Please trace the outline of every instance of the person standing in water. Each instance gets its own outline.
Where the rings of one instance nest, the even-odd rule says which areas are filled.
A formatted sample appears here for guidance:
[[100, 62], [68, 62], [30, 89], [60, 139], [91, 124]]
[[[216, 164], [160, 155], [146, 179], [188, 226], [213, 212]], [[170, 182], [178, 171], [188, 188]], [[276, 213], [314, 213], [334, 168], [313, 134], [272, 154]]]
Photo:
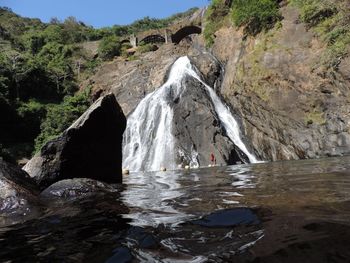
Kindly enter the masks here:
[[211, 165], [216, 165], [216, 159], [213, 153], [210, 154]]

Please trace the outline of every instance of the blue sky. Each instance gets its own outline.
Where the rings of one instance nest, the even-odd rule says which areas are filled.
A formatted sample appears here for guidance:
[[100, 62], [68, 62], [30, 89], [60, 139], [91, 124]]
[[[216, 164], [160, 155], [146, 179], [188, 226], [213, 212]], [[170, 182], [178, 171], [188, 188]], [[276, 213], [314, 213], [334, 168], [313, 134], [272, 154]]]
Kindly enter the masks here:
[[192, 7], [202, 7], [208, 4], [208, 0], [0, 0], [0, 6], [5, 6], [10, 8], [16, 13], [27, 17], [38, 18], [47, 23], [52, 17], [56, 17], [62, 20], [69, 16], [74, 16], [79, 20], [98, 28], [105, 26], [110, 26], [116, 24], [128, 24], [136, 20], [147, 16], [159, 18], [163, 18], [179, 12], [184, 11]]

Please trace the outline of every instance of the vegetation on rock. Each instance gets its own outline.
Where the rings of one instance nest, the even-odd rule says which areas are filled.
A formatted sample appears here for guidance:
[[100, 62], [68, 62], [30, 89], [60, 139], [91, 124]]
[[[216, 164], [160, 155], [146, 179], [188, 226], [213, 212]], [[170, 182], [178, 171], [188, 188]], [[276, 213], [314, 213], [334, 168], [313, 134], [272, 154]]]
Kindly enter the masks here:
[[117, 36], [113, 35], [109, 36], [107, 36], [103, 38], [99, 44], [98, 51], [99, 57], [103, 60], [111, 60], [113, 57], [118, 56], [120, 55], [121, 51], [121, 44]]
[[350, 18], [349, 7], [347, 1], [338, 1], [336, 4], [334, 1], [326, 0], [321, 2], [314, 0], [290, 0], [291, 3], [297, 6], [300, 10], [301, 15], [300, 16], [302, 21], [306, 23], [309, 27], [315, 31], [318, 35], [327, 45], [327, 49], [320, 60], [320, 65], [335, 69], [337, 68], [342, 58], [349, 54], [350, 36]]
[[[78, 90], [78, 79], [85, 71], [90, 69], [89, 65], [95, 59], [86, 57], [76, 43], [96, 38], [93, 33], [94, 29], [83, 24], [71, 16], [61, 23], [56, 18], [46, 25], [37, 19], [22, 18], [6, 8], [0, 8], [0, 102], [2, 125], [0, 133], [0, 142], [2, 146], [2, 156], [10, 156], [14, 158], [30, 155], [33, 150], [34, 140], [41, 132], [41, 124], [46, 121], [46, 116], [52, 107], [58, 107], [65, 96], [73, 97]], [[61, 113], [57, 112], [55, 120], [59, 121]]]
[[148, 30], [154, 29], [158, 29], [166, 27], [174, 23], [179, 20], [189, 16], [193, 14], [194, 12], [198, 10], [198, 8], [192, 8], [187, 11], [182, 13], [178, 13], [171, 16], [167, 18], [161, 19], [146, 17], [142, 19], [136, 21], [129, 25], [125, 25], [121, 26], [119, 25], [115, 25], [110, 28], [103, 28], [103, 30], [110, 31], [117, 36], [122, 36], [129, 35]]
[[212, 0], [211, 4], [208, 7], [205, 17], [205, 27], [203, 33], [207, 45], [210, 46], [214, 43], [215, 36], [215, 32], [221, 27], [227, 19], [227, 16], [230, 12], [231, 5], [232, 1], [222, 0]]
[[144, 53], [150, 52], [152, 51], [156, 51], [158, 49], [157, 45], [153, 44], [146, 44], [139, 46], [137, 50], [139, 51], [137, 52]]
[[248, 1], [244, 0], [212, 0], [208, 8], [205, 19], [206, 19], [206, 23], [204, 31], [204, 37], [208, 46], [212, 45], [214, 41], [216, 31], [226, 23], [224, 22], [230, 21], [230, 16], [233, 23], [238, 27], [244, 26], [245, 32], [250, 35], [254, 35], [264, 30], [271, 29], [275, 24], [275, 23], [281, 19], [278, 2], [277, 0], [252, 0]]
[[39, 135], [35, 140], [35, 151], [39, 151], [44, 144], [50, 140], [58, 136], [65, 130], [77, 119], [85, 112], [90, 105], [90, 97], [89, 99], [90, 92], [87, 88], [85, 92], [81, 92], [73, 96], [69, 96], [65, 97], [62, 103], [58, 104], [48, 105], [47, 110], [46, 117], [40, 126], [41, 131]]
[[244, 26], [247, 33], [254, 35], [264, 30], [271, 29], [277, 21], [281, 19], [278, 2], [277, 0], [248, 0], [250, 1], [242, 0], [233, 0], [232, 9], [232, 15], [233, 21], [236, 26]]

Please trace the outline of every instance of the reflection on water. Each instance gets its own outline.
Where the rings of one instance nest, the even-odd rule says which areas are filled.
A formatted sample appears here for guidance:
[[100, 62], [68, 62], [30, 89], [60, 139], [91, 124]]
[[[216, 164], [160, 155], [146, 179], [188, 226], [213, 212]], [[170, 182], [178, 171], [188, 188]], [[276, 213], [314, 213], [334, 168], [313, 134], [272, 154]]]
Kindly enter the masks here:
[[[168, 235], [172, 234], [176, 237], [163, 239], [162, 244], [174, 253], [196, 256], [186, 260], [197, 260], [200, 255], [202, 260], [217, 262], [219, 258], [224, 261], [231, 259], [246, 261], [252, 258], [242, 251], [254, 249], [260, 253], [281, 251], [293, 259], [286, 248], [302, 242], [316, 244], [311, 250], [318, 253], [320, 257], [314, 256], [315, 263], [322, 257], [324, 248], [339, 238], [343, 233], [349, 233], [350, 215], [350, 157], [328, 159], [266, 163], [251, 165], [241, 165], [226, 167], [206, 168], [188, 171], [172, 171], [164, 173], [135, 173], [124, 179], [128, 189], [122, 193], [122, 200], [131, 209], [125, 217], [132, 219], [132, 225], [166, 229]], [[308, 230], [310, 224], [323, 225], [323, 233]], [[335, 248], [339, 253], [346, 253], [350, 257], [350, 252], [344, 252], [349, 246], [345, 243]], [[142, 251], [144, 258], [157, 258], [153, 252]], [[332, 232], [336, 225], [340, 226], [341, 232]], [[244, 217], [252, 220], [247, 224], [239, 224], [245, 221]], [[342, 262], [342, 258], [335, 257], [335, 262]], [[285, 260], [278, 255], [274, 256], [280, 260]], [[292, 247], [293, 253], [300, 249]], [[236, 239], [239, 232], [240, 242]], [[208, 228], [214, 225], [214, 230]]]
[[124, 217], [133, 219], [132, 224], [140, 226], [158, 226], [159, 224], [163, 224], [175, 226], [181, 223], [185, 220], [191, 217], [191, 215], [187, 213], [178, 211], [180, 210], [175, 207], [186, 205], [180, 203], [176, 204], [174, 203], [184, 195], [184, 190], [178, 182], [181, 172], [177, 171], [170, 172], [163, 172], [159, 173], [155, 172], [151, 172], [146, 174], [142, 173], [134, 173], [126, 178], [127, 190], [122, 193], [122, 199], [128, 207], [134, 208], [133, 213], [124, 215], [126, 216]]
[[38, 219], [29, 221], [23, 224], [0, 229], [0, 261], [29, 262], [217, 262], [350, 262], [350, 157], [319, 160], [281, 162], [197, 169], [188, 171], [177, 171], [146, 173], [133, 173], [125, 178], [123, 189], [120, 194], [116, 193], [108, 195], [102, 194], [64, 203], [55, 203]]

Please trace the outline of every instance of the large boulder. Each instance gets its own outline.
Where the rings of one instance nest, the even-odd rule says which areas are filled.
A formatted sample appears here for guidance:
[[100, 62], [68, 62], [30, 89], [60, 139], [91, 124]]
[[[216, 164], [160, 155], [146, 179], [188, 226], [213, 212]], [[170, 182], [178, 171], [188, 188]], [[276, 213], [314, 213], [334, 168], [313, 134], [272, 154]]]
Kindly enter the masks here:
[[38, 190], [36, 185], [33, 179], [31, 179], [27, 173], [18, 167], [8, 163], [0, 159], [0, 215], [0, 224], [1, 226], [18, 222], [35, 214], [39, 210], [36, 208], [37, 204], [37, 198]]
[[108, 184], [91, 179], [85, 178], [77, 178], [73, 179], [68, 179], [57, 182], [45, 189], [40, 195], [42, 198], [49, 199], [74, 199], [83, 198], [87, 196], [99, 193], [110, 193], [117, 192], [117, 188], [115, 188]]
[[122, 136], [126, 126], [126, 119], [122, 111], [113, 94], [109, 94], [100, 98], [73, 124], [60, 136], [47, 143], [26, 165], [23, 169], [29, 173], [39, 185], [41, 190], [60, 180], [76, 178], [89, 178], [111, 183], [122, 183], [121, 167], [122, 163]]

